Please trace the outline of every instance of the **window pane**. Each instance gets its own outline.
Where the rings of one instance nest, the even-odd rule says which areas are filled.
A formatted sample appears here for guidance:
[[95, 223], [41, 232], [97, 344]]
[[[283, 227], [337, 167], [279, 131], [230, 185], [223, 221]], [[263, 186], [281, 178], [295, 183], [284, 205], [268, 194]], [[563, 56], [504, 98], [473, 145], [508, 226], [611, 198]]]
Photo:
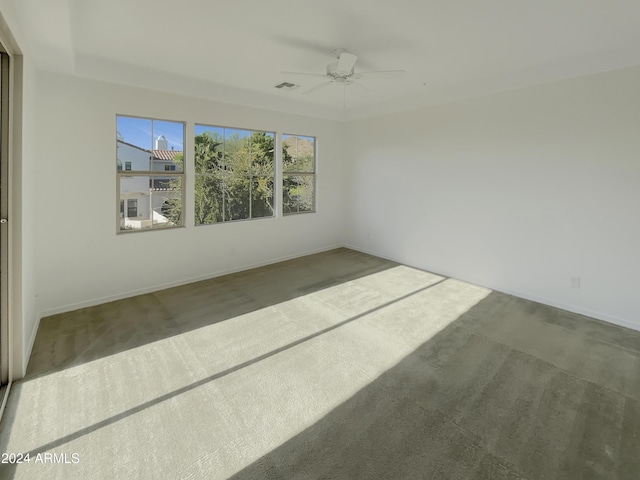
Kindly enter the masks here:
[[164, 171], [166, 166], [170, 166], [169, 170], [183, 171], [184, 124], [180, 122], [173, 122], [138, 118], [122, 116], [117, 116], [117, 155], [116, 162], [118, 171]]
[[201, 125], [195, 125], [196, 198], [195, 202], [196, 224], [212, 223], [270, 216], [274, 216], [273, 205], [275, 158], [275, 133], [232, 128]]
[[[140, 230], [155, 227], [162, 227], [182, 225], [182, 178], [177, 176], [160, 178], [147, 176], [121, 176], [120, 182], [121, 219], [120, 224], [120, 230]], [[126, 204], [126, 211], [123, 210]]]
[[297, 136], [289, 135], [283, 135], [283, 172], [287, 172], [294, 171], [294, 165], [297, 158]]
[[298, 154], [298, 162], [297, 164], [298, 172], [308, 172], [310, 173], [315, 171], [315, 139], [312, 137], [305, 137], [299, 136], [297, 148]]
[[158, 120], [152, 120], [152, 136], [153, 140], [152, 157], [152, 171], [165, 171], [165, 167], [169, 167], [169, 170], [182, 171], [183, 167], [184, 123]]
[[150, 176], [122, 176], [120, 179], [120, 199], [124, 215], [120, 218], [120, 230], [138, 230], [150, 228], [152, 226], [150, 210]]
[[250, 154], [250, 138], [251, 132], [247, 130], [242, 130], [225, 128], [224, 161], [227, 169], [236, 175], [244, 174], [248, 174], [251, 159]]
[[314, 202], [314, 185], [315, 175], [299, 175], [295, 176], [283, 176], [283, 214], [314, 211], [315, 207]]
[[118, 171], [150, 171], [152, 153], [151, 155], [152, 139], [151, 135], [152, 127], [152, 120], [118, 116], [117, 119], [117, 136], [116, 140], [117, 154], [116, 162]]
[[275, 134], [270, 132], [253, 132], [251, 139], [251, 172], [253, 176], [273, 176], [274, 168], [274, 144]]
[[195, 127], [194, 150], [195, 167], [196, 173], [212, 173], [223, 168], [224, 136], [224, 129], [220, 127], [212, 127], [197, 125]]
[[315, 138], [306, 136], [283, 135], [283, 171], [295, 173], [313, 173], [315, 170]]
[[201, 176], [197, 175], [195, 179], [195, 225], [209, 224], [223, 221], [223, 184], [220, 176]]
[[183, 225], [183, 177], [183, 152], [185, 128], [184, 122], [180, 122], [139, 118], [117, 115], [116, 120], [117, 129], [116, 140], [116, 159], [120, 192], [120, 223], [119, 230], [138, 230]]
[[245, 175], [227, 174], [224, 179], [224, 221], [236, 220], [249, 218], [250, 180], [249, 177]]
[[300, 184], [298, 188], [300, 196], [299, 203], [299, 212], [310, 212], [315, 210], [314, 193], [314, 176], [304, 176], [298, 177], [300, 180]]
[[183, 225], [182, 204], [182, 177], [177, 177], [157, 178], [153, 178], [153, 188], [150, 189], [150, 201], [152, 208], [152, 225], [155, 227], [162, 227]]
[[283, 192], [283, 214], [285, 215], [293, 213], [297, 213], [297, 204], [293, 201], [290, 199], [289, 195], [285, 192]]
[[152, 129], [152, 120], [148, 119], [122, 116], [117, 116], [116, 120], [117, 138], [118, 143], [125, 143], [138, 149], [149, 152], [152, 147], [152, 139], [151, 135]]
[[252, 189], [251, 193], [252, 197], [252, 218], [269, 217], [274, 215], [273, 207], [274, 203], [274, 180], [272, 176], [266, 177], [252, 177]]

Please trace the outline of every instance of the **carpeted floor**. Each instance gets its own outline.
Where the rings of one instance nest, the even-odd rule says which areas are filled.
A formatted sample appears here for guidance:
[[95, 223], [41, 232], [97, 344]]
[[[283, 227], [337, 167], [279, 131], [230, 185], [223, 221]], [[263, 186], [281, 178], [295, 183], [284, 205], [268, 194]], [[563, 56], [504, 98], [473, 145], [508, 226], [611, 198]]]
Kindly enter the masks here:
[[639, 333], [343, 248], [262, 268], [42, 319], [27, 377], [13, 386], [0, 428], [0, 452], [29, 455], [29, 463], [0, 463], [1, 479], [173, 479], [190, 478], [359, 479], [639, 479], [640, 473], [640, 337]]

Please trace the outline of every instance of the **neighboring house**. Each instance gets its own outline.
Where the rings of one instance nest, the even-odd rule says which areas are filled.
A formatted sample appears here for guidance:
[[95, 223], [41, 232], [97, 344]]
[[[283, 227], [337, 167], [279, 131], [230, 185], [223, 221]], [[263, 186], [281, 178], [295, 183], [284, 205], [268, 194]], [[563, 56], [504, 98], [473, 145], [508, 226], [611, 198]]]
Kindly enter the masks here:
[[[170, 183], [171, 177], [131, 175], [133, 176], [121, 176], [120, 189], [120, 224], [122, 229], [140, 229], [149, 228], [153, 224], [164, 224], [170, 222], [162, 213], [162, 207], [166, 200], [181, 197], [181, 192], [175, 190]], [[117, 139], [117, 168], [119, 172], [145, 172], [149, 171], [158, 172], [174, 172], [179, 168], [174, 161], [175, 156], [183, 152], [167, 148], [167, 141], [162, 134], [156, 140], [156, 148], [151, 151], [129, 143], [118, 132]]]

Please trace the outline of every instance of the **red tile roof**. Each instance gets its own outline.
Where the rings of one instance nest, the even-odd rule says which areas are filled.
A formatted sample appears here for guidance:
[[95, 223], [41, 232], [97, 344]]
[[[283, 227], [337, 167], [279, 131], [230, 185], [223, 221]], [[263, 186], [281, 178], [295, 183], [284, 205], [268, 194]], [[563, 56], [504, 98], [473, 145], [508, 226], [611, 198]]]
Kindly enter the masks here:
[[179, 153], [182, 153], [182, 151], [176, 150], [151, 150], [145, 149], [136, 145], [129, 143], [119, 139], [118, 138], [116, 142], [124, 144], [137, 149], [148, 153], [152, 153], [155, 159], [160, 160], [169, 161], [173, 160], [174, 156]]
[[182, 151], [174, 150], [153, 150], [153, 155], [155, 159], [169, 161], [173, 160], [174, 156], [179, 153], [182, 153]]

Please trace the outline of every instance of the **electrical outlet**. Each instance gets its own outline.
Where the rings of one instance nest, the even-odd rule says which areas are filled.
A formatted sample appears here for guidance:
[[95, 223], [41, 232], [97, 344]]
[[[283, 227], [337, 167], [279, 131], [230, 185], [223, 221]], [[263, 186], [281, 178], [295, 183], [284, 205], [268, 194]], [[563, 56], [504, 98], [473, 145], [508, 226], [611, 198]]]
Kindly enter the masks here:
[[580, 277], [572, 277], [571, 280], [571, 288], [576, 289], [580, 289]]

